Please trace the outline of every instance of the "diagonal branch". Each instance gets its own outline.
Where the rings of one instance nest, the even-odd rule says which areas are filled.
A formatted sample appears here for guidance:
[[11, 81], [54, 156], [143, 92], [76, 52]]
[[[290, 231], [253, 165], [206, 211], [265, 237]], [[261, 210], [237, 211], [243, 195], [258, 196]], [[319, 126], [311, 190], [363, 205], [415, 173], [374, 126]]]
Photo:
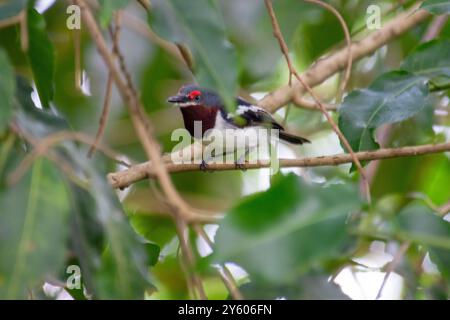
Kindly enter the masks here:
[[[27, 172], [29, 168], [37, 158], [48, 153], [51, 148], [60, 143], [68, 140], [80, 142], [89, 145], [94, 146], [95, 140], [88, 135], [80, 132], [62, 131], [58, 131], [57, 133], [51, 134], [37, 142], [33, 141], [34, 148], [22, 161], [12, 173], [8, 176], [7, 181], [9, 185], [13, 185]], [[106, 156], [112, 159], [118, 163], [127, 167], [131, 165], [121, 160], [120, 159], [120, 155], [106, 145], [97, 144], [97, 148]], [[21, 134], [25, 135], [25, 132], [20, 131]], [[18, 128], [13, 130], [19, 131]], [[16, 128], [15, 124], [13, 128]]]
[[17, 24], [21, 22], [21, 13], [18, 14], [18, 15], [6, 18], [2, 20], [0, 20], [0, 29], [9, 27], [13, 25]]
[[403, 243], [400, 247], [398, 251], [395, 255], [393, 259], [386, 267], [386, 272], [381, 285], [379, 289], [376, 297], [375, 300], [379, 300], [382, 294], [384, 288], [390, 275], [394, 272], [398, 264], [401, 262], [402, 258], [408, 249], [409, 249], [411, 242], [408, 241]]
[[442, 30], [446, 24], [449, 18], [449, 14], [443, 14], [445, 15], [440, 15], [434, 18], [430, 24], [424, 35], [422, 39], [422, 42], [426, 42], [431, 40], [437, 37]]
[[[385, 24], [381, 29], [372, 33], [358, 42], [354, 42], [351, 48], [352, 56], [352, 60], [356, 61], [371, 54], [384, 45], [411, 29], [431, 16], [428, 12], [415, 6], [409, 10], [401, 13]], [[348, 57], [347, 52], [347, 48], [344, 48], [318, 61], [307, 70], [301, 74], [301, 78], [311, 87], [319, 85], [336, 73], [344, 69], [347, 65]], [[300, 97], [305, 93], [305, 89], [299, 81], [294, 81], [292, 86], [286, 85], [281, 87], [265, 96], [258, 104], [273, 112], [292, 101], [295, 96]]]
[[359, 160], [356, 156], [352, 148], [347, 140], [326, 109], [312, 89], [302, 78], [297, 72], [293, 66], [289, 55], [289, 51], [282, 34], [280, 29], [279, 24], [272, 6], [272, 0], [265, 0], [266, 6], [270, 15], [275, 37], [278, 41], [283, 54], [286, 60], [291, 74], [292, 74], [296, 77], [298, 81], [307, 91], [312, 97], [320, 109], [346, 149], [350, 154], [352, 158], [354, 163], [358, 169], [365, 187], [366, 196], [369, 203], [371, 202], [370, 189], [369, 183], [367, 179], [363, 168]]
[[[183, 255], [187, 263], [190, 267], [195, 265], [194, 256], [190, 246], [184, 235], [185, 230], [187, 226], [186, 222], [193, 218], [195, 215], [181, 197], [175, 188], [167, 171], [161, 155], [160, 147], [153, 134], [153, 126], [145, 114], [144, 109], [135, 89], [132, 82], [131, 76], [126, 68], [123, 55], [117, 49], [117, 56], [119, 60], [120, 69], [116, 66], [113, 55], [109, 50], [105, 40], [90, 9], [84, 0], [74, 0], [81, 10], [83, 20], [99, 52], [107, 66], [114, 80], [114, 82], [123, 100], [126, 102], [134, 128], [147, 156], [151, 162], [155, 172], [156, 176], [167, 199], [176, 224], [178, 233], [183, 251]], [[201, 282], [197, 275], [190, 273], [189, 276], [191, 276], [199, 291], [199, 295], [202, 299], [206, 298]]]
[[[244, 298], [231, 272], [224, 263], [220, 268], [218, 272], [221, 278], [228, 290], [231, 296], [235, 300], [243, 300]], [[200, 237], [204, 240], [211, 250], [213, 250], [214, 245], [212, 241], [208, 235], [202, 227], [202, 226], [194, 223], [193, 228], [198, 235]]]
[[343, 30], [345, 38], [347, 51], [347, 63], [344, 78], [342, 81], [340, 89], [337, 95], [336, 102], [339, 102], [343, 96], [349, 80], [350, 78], [352, 66], [352, 45], [350, 33], [347, 25], [341, 14], [332, 6], [329, 4], [319, 0], [305, 0], [305, 2], [313, 3], [318, 5], [331, 12], [339, 21]]
[[[95, 151], [103, 136], [105, 130], [110, 108], [112, 96], [113, 80], [113, 75], [109, 71], [107, 81], [105, 94], [103, 106], [98, 129], [95, 139], [95, 144], [92, 145], [88, 152], [88, 157], [92, 157]], [[115, 55], [118, 50], [120, 34], [121, 30], [121, 18], [122, 12], [118, 11], [115, 15], [115, 28], [113, 31], [112, 28], [109, 29], [113, 44], [113, 51]]]
[[129, 109], [131, 118], [135, 129], [138, 136], [148, 157], [151, 161], [157, 177], [165, 194], [172, 205], [176, 215], [180, 215], [188, 218], [191, 214], [189, 207], [180, 196], [176, 190], [164, 166], [159, 145], [153, 135], [153, 128], [150, 123], [143, 110], [143, 106], [137, 96], [135, 91], [123, 78], [121, 73], [115, 64], [113, 55], [111, 53], [90, 9], [86, 4], [84, 0], [75, 0], [75, 3], [80, 6], [82, 14], [85, 24], [93, 39], [99, 52], [110, 71], [119, 92]]

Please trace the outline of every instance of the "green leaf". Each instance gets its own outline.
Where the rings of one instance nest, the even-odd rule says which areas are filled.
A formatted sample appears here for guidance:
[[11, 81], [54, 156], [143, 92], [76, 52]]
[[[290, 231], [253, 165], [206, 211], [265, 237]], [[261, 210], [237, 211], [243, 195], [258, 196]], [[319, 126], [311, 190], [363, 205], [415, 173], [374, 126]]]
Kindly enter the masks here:
[[147, 253], [149, 258], [148, 265], [150, 266], [154, 266], [158, 262], [161, 249], [160, 248], [158, 245], [151, 243], [146, 243], [145, 245]]
[[19, 109], [17, 113], [16, 120], [19, 126], [32, 133], [34, 137], [42, 138], [58, 131], [69, 130], [69, 125], [64, 119], [59, 116], [55, 115], [53, 111], [47, 110], [41, 110], [36, 107], [31, 97], [32, 89], [26, 80], [19, 76], [16, 82], [16, 97], [19, 105]]
[[249, 196], [228, 213], [221, 223], [216, 236], [214, 255], [215, 260], [221, 263], [231, 261], [237, 263], [250, 273], [252, 277], [261, 278], [268, 282], [284, 282], [294, 279], [299, 273], [306, 272], [314, 266], [320, 265], [331, 259], [341, 256], [349, 243], [350, 238], [347, 232], [346, 218], [360, 206], [360, 201], [355, 190], [347, 185], [331, 185], [326, 187], [306, 184], [293, 174], [279, 178], [268, 191]]
[[[70, 237], [69, 244], [80, 265], [83, 281], [89, 293], [96, 298], [113, 299], [136, 299], [144, 297], [144, 290], [152, 286], [148, 280], [148, 259], [146, 249], [143, 242], [139, 239], [127, 220], [122, 207], [106, 179], [106, 172], [95, 167], [93, 162], [86, 160], [86, 150], [80, 150], [75, 143], [68, 141], [60, 144], [56, 150], [58, 155], [74, 168], [72, 173], [86, 184], [82, 187], [68, 182], [71, 207], [70, 222]], [[18, 80], [18, 96], [21, 108], [17, 115], [17, 123], [22, 130], [35, 137], [41, 139], [52, 133], [70, 129], [64, 120], [54, 115], [52, 110], [42, 110], [34, 107], [29, 94], [31, 89], [22, 78]]]
[[408, 71], [417, 75], [426, 77], [430, 79], [441, 77], [445, 77], [450, 78], [450, 40], [445, 39], [441, 40], [435, 40], [422, 44], [406, 57], [401, 66], [401, 69]]
[[373, 180], [371, 188], [372, 194], [374, 198], [379, 198], [386, 195], [393, 194], [408, 194], [414, 192], [419, 192], [425, 195], [435, 204], [439, 206], [447, 202], [450, 197], [450, 189], [441, 187], [450, 181], [450, 159], [444, 154], [436, 154], [420, 157], [411, 157], [394, 159], [380, 163], [377, 173]]
[[238, 70], [236, 53], [232, 44], [227, 41], [223, 20], [215, 2], [208, 0], [187, 1], [183, 0], [157, 0], [152, 2], [152, 9], [149, 16], [149, 22], [154, 30], [160, 35], [176, 43], [186, 43], [193, 52], [195, 60], [195, 73], [199, 84], [216, 90], [222, 95], [230, 109], [233, 104], [233, 98], [237, 90], [237, 84]]
[[66, 246], [68, 233], [67, 222], [70, 209], [66, 189], [54, 165], [45, 160], [37, 160], [31, 170], [17, 185], [0, 190], [0, 206], [2, 210], [0, 214], [0, 280], [0, 296], [9, 299], [25, 299], [28, 295], [28, 290], [37, 285], [42, 285], [47, 275], [56, 277], [63, 267], [66, 254]]
[[397, 233], [399, 233], [403, 239], [414, 242], [423, 247], [430, 253], [430, 258], [437, 266], [442, 275], [447, 279], [450, 284], [450, 223], [437, 215], [428, 207], [419, 203], [412, 203], [402, 210], [399, 214], [396, 220]]
[[426, 0], [421, 4], [421, 8], [422, 8], [434, 14], [440, 14], [449, 13], [450, 11], [450, 1], [448, 0]]
[[41, 103], [45, 108], [49, 108], [49, 104], [53, 97], [54, 90], [53, 85], [54, 85], [55, 55], [54, 47], [49, 38], [47, 33], [45, 20], [35, 9], [28, 9], [28, 25], [29, 43], [28, 56]]
[[373, 136], [375, 129], [384, 124], [394, 123], [402, 121], [412, 117], [425, 107], [427, 103], [427, 98], [429, 91], [424, 77], [420, 77], [404, 71], [394, 71], [382, 75], [371, 85], [366, 89], [352, 91], [345, 99], [342, 105], [339, 109], [339, 126], [345, 136], [348, 140], [354, 151], [373, 150], [379, 147]]
[[1, 3], [0, 6], [0, 20], [1, 20], [18, 15], [25, 7], [27, 4], [28, 0], [8, 0], [10, 1], [6, 1], [6, 3]]
[[101, 0], [100, 3], [101, 7], [99, 15], [100, 23], [102, 27], [103, 28], [107, 27], [110, 23], [113, 15], [115, 11], [121, 9], [125, 8], [128, 4], [130, 0], [113, 0], [115, 1], [107, 0]]
[[0, 115], [1, 113], [0, 122], [0, 135], [4, 132], [7, 126], [12, 115], [13, 102], [15, 93], [15, 81], [14, 71], [9, 61], [7, 54], [2, 50], [0, 50], [0, 70], [2, 70], [0, 73]]
[[89, 293], [93, 294], [95, 298], [106, 299], [142, 299], [145, 290], [152, 287], [148, 278], [148, 257], [144, 243], [137, 236], [126, 219], [122, 207], [105, 178], [106, 174], [95, 169], [92, 164], [86, 162], [85, 153], [69, 145], [64, 148], [76, 168], [89, 177], [90, 182], [87, 191], [72, 184], [70, 193], [72, 197], [71, 238], [72, 247], [80, 262], [83, 279]]
[[174, 224], [172, 220], [166, 217], [156, 216], [149, 214], [136, 214], [130, 217], [131, 224], [136, 232], [143, 237], [149, 241], [157, 244], [162, 247], [172, 240], [176, 235], [176, 230]]
[[397, 232], [399, 232], [402, 238], [430, 247], [434, 247], [448, 250], [449, 255], [450, 253], [450, 223], [438, 216], [428, 207], [419, 203], [412, 203], [403, 209], [399, 214], [396, 220]]

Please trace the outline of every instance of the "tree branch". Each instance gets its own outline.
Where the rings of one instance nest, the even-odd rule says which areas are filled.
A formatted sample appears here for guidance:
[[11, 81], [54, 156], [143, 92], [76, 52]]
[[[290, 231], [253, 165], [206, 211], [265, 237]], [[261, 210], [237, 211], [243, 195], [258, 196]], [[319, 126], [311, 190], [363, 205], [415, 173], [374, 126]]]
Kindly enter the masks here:
[[[36, 159], [43, 155], [46, 155], [52, 147], [62, 142], [70, 140], [80, 142], [91, 146], [96, 143], [94, 139], [88, 135], [80, 132], [62, 131], [58, 131], [57, 133], [51, 134], [44, 138], [38, 141], [33, 141], [34, 148], [22, 161], [13, 172], [9, 174], [7, 181], [9, 185], [12, 185], [19, 181]], [[121, 160], [120, 159], [120, 155], [107, 146], [101, 144], [97, 144], [97, 148], [106, 156], [112, 159], [118, 163], [127, 167], [130, 167], [131, 165]], [[25, 134], [21, 129], [20, 131], [14, 123], [12, 127], [15, 131], [25, 136]]]
[[[443, 143], [441, 144], [432, 144], [417, 146], [410, 146], [398, 148], [391, 148], [381, 149], [374, 151], [366, 151], [354, 153], [360, 161], [366, 161], [415, 156], [445, 152], [450, 151], [450, 143]], [[132, 167], [123, 171], [108, 174], [109, 181], [114, 188], [125, 188], [138, 181], [148, 178], [155, 178], [154, 170], [150, 162], [145, 162]], [[315, 157], [308, 157], [300, 159], [280, 159], [280, 167], [306, 167], [335, 166], [353, 162], [352, 158], [348, 153]], [[177, 164], [167, 161], [166, 166], [168, 172], [173, 173], [192, 171], [199, 171], [199, 165], [194, 163], [182, 164]], [[242, 166], [246, 169], [270, 168], [270, 161], [266, 160], [261, 160], [254, 163], [247, 163]], [[209, 168], [216, 171], [231, 170], [236, 170], [235, 164], [221, 164], [209, 163]]]
[[[99, 126], [96, 135], [95, 140], [95, 144], [92, 145], [88, 152], [88, 157], [92, 157], [95, 151], [103, 136], [106, 126], [107, 121], [109, 114], [112, 96], [113, 82], [113, 75], [109, 71], [106, 87], [104, 101], [101, 116], [99, 122]], [[110, 26], [109, 31], [113, 43], [112, 48], [113, 53], [116, 54], [118, 50], [119, 45], [119, 41], [121, 29], [121, 18], [122, 12], [116, 12], [114, 19], [115, 21], [115, 26], [114, 30]]]
[[[189, 243], [185, 241], [184, 230], [188, 227], [186, 222], [200, 216], [198, 213], [194, 213], [188, 205], [181, 197], [175, 188], [167, 171], [161, 155], [160, 147], [153, 134], [153, 127], [146, 115], [143, 107], [136, 90], [132, 82], [131, 76], [126, 67], [123, 55], [117, 50], [117, 55], [120, 69], [116, 66], [113, 55], [109, 50], [105, 40], [90, 9], [84, 0], [73, 0], [81, 9], [83, 20], [99, 52], [107, 66], [114, 80], [116, 86], [122, 98], [126, 103], [134, 128], [139, 139], [148, 158], [152, 163], [155, 174], [170, 207], [172, 215], [177, 227], [177, 231], [183, 251], [183, 255], [189, 268], [195, 265], [194, 256]], [[200, 278], [195, 273], [188, 273], [199, 292], [200, 298], [205, 298], [203, 289]]]
[[411, 242], [407, 241], [402, 244], [390, 263], [386, 266], [386, 272], [381, 285], [379, 289], [376, 297], [375, 300], [379, 300], [382, 294], [384, 288], [391, 273], [395, 271], [395, 269], [399, 263], [400, 263], [402, 258], [409, 248], [411, 244]]
[[24, 52], [28, 51], [29, 45], [28, 23], [28, 17], [27, 10], [25, 9], [19, 14], [20, 18], [20, 36], [21, 48]]
[[123, 18], [123, 22], [124, 26], [134, 30], [142, 35], [148, 39], [153, 43], [161, 48], [183, 64], [186, 64], [180, 52], [178, 47], [174, 44], [158, 36], [149, 26], [149, 25], [140, 19], [126, 12], [124, 12]]
[[422, 40], [422, 42], [426, 42], [431, 40], [437, 37], [446, 24], [449, 17], [448, 13], [443, 15], [440, 15], [434, 18], [428, 27], [428, 28]]
[[331, 12], [339, 21], [343, 30], [345, 38], [347, 51], [347, 63], [344, 77], [342, 81], [340, 89], [337, 95], [336, 102], [340, 102], [343, 96], [349, 80], [350, 78], [352, 66], [352, 45], [350, 33], [347, 25], [341, 14], [332, 6], [329, 4], [319, 0], [305, 0], [305, 2], [314, 3]]
[[21, 13], [18, 14], [18, 15], [6, 18], [2, 20], [0, 20], [0, 29], [9, 27], [13, 25], [17, 24], [21, 22]]
[[443, 216], [447, 214], [448, 213], [450, 213], [450, 199], [447, 203], [438, 208], [438, 212]]
[[[80, 6], [83, 18], [88, 31], [89, 31], [99, 52], [110, 71], [114, 79], [115, 84], [129, 109], [130, 114], [134, 127], [148, 158], [152, 161], [153, 167], [164, 192], [173, 207], [175, 215], [180, 215], [189, 218], [192, 214], [189, 207], [180, 196], [176, 190], [165, 168], [162, 159], [159, 145], [152, 133], [153, 129], [143, 110], [144, 109], [134, 89], [131, 85], [128, 80], [123, 78], [121, 73], [115, 64], [113, 55], [111, 53], [90, 9], [86, 4], [84, 0], [75, 0], [75, 3]], [[124, 77], [128, 78], [127, 73]]]
[[[415, 5], [414, 8], [399, 14], [390, 21], [385, 24], [383, 28], [372, 33], [358, 42], [354, 42], [351, 47], [352, 56], [352, 60], [356, 61], [366, 56], [371, 54], [384, 45], [425, 20], [431, 16], [428, 12], [422, 9], [418, 10]], [[305, 81], [306, 84], [312, 87], [319, 85], [336, 73], [342, 70], [347, 66], [348, 60], [348, 52], [346, 47], [333, 54], [316, 62], [307, 70], [301, 74], [301, 78]], [[292, 87], [288, 85], [281, 87], [265, 96], [263, 99], [258, 102], [258, 105], [265, 107], [268, 111], [273, 112], [292, 101], [295, 96], [301, 97], [305, 92], [305, 90], [299, 81], [294, 81]]]
[[[371, 203], [370, 187], [362, 165], [356, 156], [350, 144], [324, 106], [318, 97], [312, 89], [302, 78], [297, 72], [292, 63], [289, 55], [289, 51], [282, 34], [272, 4], [272, 0], [265, 0], [266, 7], [271, 18], [272, 25], [275, 38], [278, 40], [281, 50], [285, 58], [290, 71], [289, 86], [291, 86], [291, 75], [294, 75], [303, 88], [309, 93], [326, 118], [333, 130], [337, 135], [347, 151], [348, 151], [353, 160], [353, 161], [359, 172], [363, 183], [365, 187], [365, 191], [368, 202]], [[321, 4], [320, 0], [319, 2], [314, 2]]]
[[[235, 300], [245, 300], [231, 272], [224, 263], [218, 270], [219, 275], [227, 288], [231, 296]], [[211, 250], [213, 250], [214, 246], [213, 242], [203, 228], [203, 227], [197, 224], [194, 224], [193, 227], [194, 230], [197, 234], [200, 237], [204, 240]]]

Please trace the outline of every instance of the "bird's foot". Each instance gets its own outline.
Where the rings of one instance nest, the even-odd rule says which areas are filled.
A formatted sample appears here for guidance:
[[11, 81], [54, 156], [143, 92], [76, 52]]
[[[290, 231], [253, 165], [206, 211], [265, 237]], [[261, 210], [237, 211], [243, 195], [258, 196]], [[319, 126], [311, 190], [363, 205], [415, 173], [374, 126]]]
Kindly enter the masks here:
[[236, 170], [240, 170], [244, 172], [248, 169], [245, 167], [246, 161], [246, 154], [248, 153], [246, 150], [246, 153], [240, 156], [235, 162], [235, 168]]
[[202, 160], [202, 161], [199, 167], [201, 171], [206, 172], [212, 173], [215, 170], [211, 170], [210, 171], [209, 166], [206, 162], [207, 161]]
[[244, 172], [248, 169], [245, 167], [245, 163], [237, 162], [235, 162], [235, 168], [236, 170], [240, 170]]

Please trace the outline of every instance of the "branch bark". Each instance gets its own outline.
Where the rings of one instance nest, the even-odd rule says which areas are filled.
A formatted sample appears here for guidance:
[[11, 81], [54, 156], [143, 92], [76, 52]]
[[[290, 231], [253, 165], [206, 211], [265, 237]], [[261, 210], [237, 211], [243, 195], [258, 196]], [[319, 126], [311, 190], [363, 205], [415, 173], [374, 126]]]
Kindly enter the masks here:
[[[337, 135], [347, 151], [348, 151], [353, 160], [353, 161], [359, 172], [364, 186], [365, 194], [369, 203], [371, 202], [370, 187], [362, 165], [356, 156], [351, 146], [348, 141], [334, 121], [318, 97], [312, 89], [302, 78], [297, 72], [292, 63], [289, 55], [289, 51], [279, 26], [272, 4], [272, 0], [264, 0], [271, 19], [274, 37], [278, 40], [282, 53], [285, 57], [289, 70], [289, 86], [291, 86], [291, 78], [293, 74], [295, 77], [302, 86], [311, 96], [328, 121], [333, 130]], [[348, 61], [347, 59], [348, 66], [351, 66], [351, 46], [348, 42]], [[310, 0], [317, 4], [323, 5], [322, 1]], [[324, 7], [330, 10], [330, 7], [326, 6]], [[344, 30], [348, 29], [345, 26]], [[348, 34], [348, 31], [345, 32]]]
[[345, 38], [348, 54], [347, 63], [345, 73], [339, 90], [336, 99], [337, 102], [340, 102], [345, 92], [348, 82], [350, 78], [352, 66], [352, 55], [351, 51], [352, 49], [352, 43], [350, 33], [346, 23], [344, 19], [340, 13], [331, 5], [320, 0], [305, 0], [305, 2], [317, 4], [318, 5], [332, 13], [338, 20], [343, 30]]
[[[167, 171], [162, 157], [160, 147], [153, 134], [153, 128], [151, 123], [145, 114], [144, 109], [132, 81], [131, 76], [126, 68], [124, 58], [118, 48], [116, 53], [118, 58], [120, 69], [116, 66], [113, 55], [109, 50], [105, 40], [90, 9], [84, 0], [73, 0], [81, 8], [82, 18], [99, 52], [107, 66], [117, 88], [122, 98], [127, 105], [132, 122], [137, 135], [149, 160], [152, 162], [152, 167], [169, 205], [176, 224], [183, 255], [189, 268], [195, 265], [194, 256], [188, 241], [185, 240], [184, 231], [187, 227], [187, 222], [193, 219], [199, 214], [194, 213], [188, 205], [181, 197], [175, 188]], [[191, 277], [198, 290], [199, 296], [202, 300], [206, 298], [200, 279], [195, 273], [189, 272], [188, 276]]]
[[[416, 6], [405, 12], [400, 13], [390, 21], [386, 23], [382, 29], [374, 32], [358, 42], [354, 42], [351, 47], [352, 58], [353, 62], [371, 54], [384, 45], [425, 20], [431, 16], [428, 12], [422, 9], [418, 10]], [[348, 60], [348, 49], [346, 47], [333, 54], [320, 60], [314, 64], [307, 70], [301, 74], [301, 77], [306, 84], [312, 87], [319, 85], [336, 73], [342, 70], [347, 66]], [[271, 112], [274, 112], [280, 108], [293, 100], [296, 95], [299, 99], [305, 93], [305, 89], [300, 82], [294, 80], [292, 86], [286, 85], [270, 93], [257, 103]]]
[[440, 15], [434, 18], [432, 22], [430, 24], [422, 40], [422, 42], [426, 42], [431, 40], [437, 37], [447, 23], [449, 16], [448, 14], [443, 14], [445, 15]]
[[127, 104], [134, 127], [148, 158], [152, 161], [154, 170], [164, 192], [171, 204], [176, 215], [181, 215], [188, 219], [191, 214], [190, 208], [180, 196], [173, 185], [167, 172], [164, 166], [159, 145], [152, 133], [153, 129], [149, 120], [145, 116], [144, 109], [134, 89], [133, 90], [122, 76], [106, 43], [92, 13], [84, 0], [75, 0], [75, 3], [80, 6], [82, 14], [85, 24], [93, 39], [99, 52], [110, 71], [116, 85], [122, 98]]
[[[95, 144], [92, 145], [88, 152], [88, 157], [92, 157], [98, 145], [101, 141], [104, 133], [109, 115], [110, 108], [112, 96], [113, 82], [113, 75], [109, 71], [106, 87], [103, 106], [99, 122], [99, 126], [96, 135], [95, 140]], [[118, 50], [119, 46], [119, 41], [121, 30], [121, 20], [122, 12], [116, 12], [114, 19], [115, 23], [114, 31], [110, 25], [109, 29], [110, 35], [113, 43], [112, 48], [113, 53], [117, 55]]]
[[[385, 159], [414, 156], [446, 152], [450, 151], [450, 143], [443, 143], [441, 144], [432, 144], [417, 146], [410, 146], [398, 148], [391, 148], [381, 149], [374, 151], [355, 152], [356, 157], [361, 161], [367, 161], [381, 159]], [[154, 170], [150, 162], [145, 162], [132, 167], [126, 170], [108, 174], [108, 180], [114, 188], [125, 188], [136, 182], [149, 178], [155, 178]], [[336, 155], [313, 157], [308, 157], [300, 159], [280, 159], [280, 167], [306, 167], [335, 166], [353, 162], [351, 155], [345, 153]], [[167, 161], [166, 166], [168, 172], [175, 173], [199, 170], [199, 165], [194, 163], [182, 164], [177, 164]], [[267, 160], [263, 160], [253, 163], [247, 163], [242, 166], [246, 169], [250, 169], [269, 168], [271, 163]], [[217, 171], [230, 170], [236, 170], [235, 164], [221, 164], [209, 163], [209, 169]]]

